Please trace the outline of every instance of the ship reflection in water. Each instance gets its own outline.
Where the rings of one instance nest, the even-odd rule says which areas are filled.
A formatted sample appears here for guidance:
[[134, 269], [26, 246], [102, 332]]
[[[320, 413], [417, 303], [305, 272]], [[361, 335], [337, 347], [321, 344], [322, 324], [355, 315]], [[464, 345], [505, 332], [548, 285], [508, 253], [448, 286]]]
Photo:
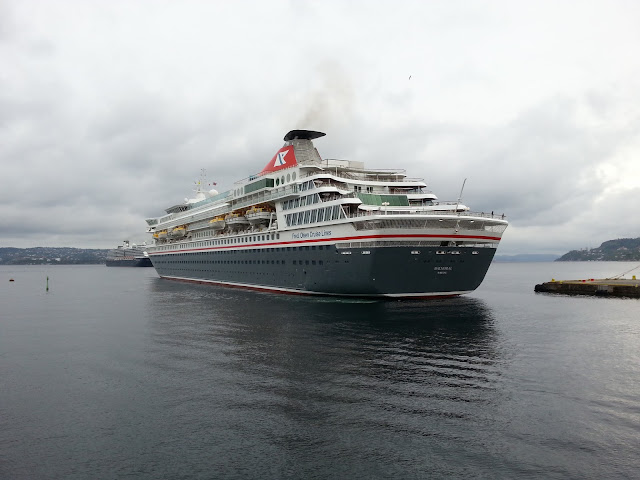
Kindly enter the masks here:
[[[206, 286], [182, 285], [157, 279], [153, 285], [153, 303], [154, 361], [167, 376], [165, 380], [185, 402], [195, 402], [208, 413], [204, 422], [230, 443], [257, 442], [265, 459], [275, 451], [301, 455], [317, 455], [312, 462], [299, 460], [339, 476], [351, 474], [344, 462], [355, 455], [372, 455], [371, 474], [380, 474], [380, 461], [391, 476], [412, 470], [425, 472], [431, 460], [426, 452], [437, 445], [442, 455], [454, 458], [461, 442], [477, 443], [473, 430], [480, 420], [499, 413], [499, 396], [495, 388], [501, 356], [491, 311], [481, 300], [463, 297], [429, 302], [342, 301], [334, 299], [282, 296]], [[207, 431], [200, 417], [191, 419], [200, 431]], [[424, 457], [415, 460], [416, 446]], [[393, 456], [393, 462], [386, 462], [385, 455]], [[369, 468], [359, 460], [359, 468]], [[287, 472], [273, 471], [276, 476]]]
[[[252, 364], [277, 366], [294, 369], [317, 362], [316, 371], [324, 371], [334, 360], [339, 366], [365, 364], [372, 368], [371, 360], [384, 370], [385, 361], [395, 362], [394, 369], [432, 365], [436, 375], [443, 373], [440, 368], [446, 358], [451, 357], [457, 365], [452, 373], [459, 373], [465, 361], [473, 363], [473, 369], [477, 374], [478, 366], [493, 363], [497, 354], [495, 347], [496, 338], [491, 311], [482, 300], [466, 297], [429, 301], [401, 301], [345, 300], [333, 298], [305, 298], [249, 292], [219, 287], [168, 284], [160, 279], [154, 279], [155, 301], [151, 306], [156, 312], [154, 319], [158, 341], [168, 337], [172, 344], [182, 342], [185, 348], [193, 342], [196, 348], [213, 347], [220, 343], [241, 362], [242, 368]], [[187, 319], [180, 315], [186, 307], [190, 313]]]

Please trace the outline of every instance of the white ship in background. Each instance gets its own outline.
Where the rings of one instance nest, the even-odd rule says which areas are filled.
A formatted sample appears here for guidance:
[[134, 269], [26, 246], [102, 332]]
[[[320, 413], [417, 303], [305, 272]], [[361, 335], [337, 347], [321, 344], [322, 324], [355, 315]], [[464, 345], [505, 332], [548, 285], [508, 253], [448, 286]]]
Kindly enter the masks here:
[[166, 209], [166, 215], [146, 220], [154, 242], [146, 251], [161, 278], [297, 294], [430, 298], [455, 296], [473, 291], [483, 280], [508, 223], [503, 217], [488, 213], [474, 213], [458, 202], [440, 202], [422, 179], [407, 178], [403, 169], [369, 169], [357, 161], [322, 159], [312, 141], [326, 134], [314, 131], [292, 130], [284, 138], [284, 145], [261, 172], [239, 181], [228, 192], [207, 191], [201, 181], [195, 198]]
[[127, 240], [125, 240], [122, 245], [118, 245], [115, 249], [110, 250], [107, 254], [106, 261], [106, 266], [117, 266], [140, 267], [151, 267], [152, 264], [145, 250], [146, 248], [146, 242], [141, 245], [132, 244]]

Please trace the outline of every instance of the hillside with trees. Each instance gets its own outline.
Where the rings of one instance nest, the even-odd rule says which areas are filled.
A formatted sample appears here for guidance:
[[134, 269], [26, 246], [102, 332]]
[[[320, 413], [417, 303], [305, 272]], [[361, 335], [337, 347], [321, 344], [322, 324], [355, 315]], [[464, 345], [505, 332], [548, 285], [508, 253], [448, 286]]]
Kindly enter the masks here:
[[19, 248], [8, 247], [2, 247], [0, 250], [0, 265], [32, 265], [55, 264], [104, 264], [105, 262], [108, 250], [104, 249], [85, 249], [62, 247], [63, 248], [49, 247]]
[[640, 238], [626, 238], [606, 241], [596, 248], [577, 250], [570, 251], [559, 258], [555, 261], [640, 261]]

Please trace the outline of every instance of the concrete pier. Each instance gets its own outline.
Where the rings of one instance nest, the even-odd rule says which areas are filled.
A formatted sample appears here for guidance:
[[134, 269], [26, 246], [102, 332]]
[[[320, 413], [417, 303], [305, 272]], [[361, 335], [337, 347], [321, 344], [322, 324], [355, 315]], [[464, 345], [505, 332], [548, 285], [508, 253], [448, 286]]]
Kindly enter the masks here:
[[535, 285], [535, 292], [551, 293], [573, 295], [586, 295], [612, 297], [640, 298], [640, 282], [634, 275], [632, 279], [598, 279], [568, 280], [559, 280], [551, 279], [553, 281]]

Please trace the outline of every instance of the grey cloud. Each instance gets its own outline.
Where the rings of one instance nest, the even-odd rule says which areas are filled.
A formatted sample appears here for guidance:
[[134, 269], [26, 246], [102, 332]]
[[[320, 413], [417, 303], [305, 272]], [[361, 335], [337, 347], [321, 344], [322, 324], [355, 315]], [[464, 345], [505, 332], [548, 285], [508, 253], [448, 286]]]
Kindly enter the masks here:
[[[506, 213], [512, 223], [500, 248], [506, 252], [576, 248], [585, 236], [604, 241], [610, 235], [633, 236], [639, 229], [632, 210], [639, 186], [625, 158], [638, 154], [639, 136], [637, 61], [610, 37], [599, 39], [605, 56], [592, 51], [588, 65], [566, 56], [584, 41], [590, 41], [588, 26], [556, 21], [573, 40], [559, 47], [561, 55], [543, 49], [547, 37], [536, 37], [536, 28], [549, 12], [535, 9], [526, 23], [527, 52], [533, 65], [513, 65], [522, 60], [517, 46], [509, 43], [523, 20], [517, 10], [499, 3], [470, 15], [451, 4], [438, 6], [415, 3], [401, 10], [380, 3], [366, 10], [337, 2], [291, 10], [287, 5], [256, 5], [251, 19], [234, 7], [194, 3], [149, 6], [144, 2], [121, 5], [63, 1], [59, 4], [12, 0], [0, 4], [0, 156], [0, 244], [10, 246], [34, 245], [108, 247], [124, 239], [144, 240], [145, 217], [161, 215], [165, 208], [188, 197], [202, 167], [219, 190], [232, 188], [235, 181], [260, 171], [281, 145], [283, 135], [291, 128], [311, 128], [328, 133], [315, 144], [323, 157], [358, 160], [376, 168], [405, 168], [409, 177], [422, 177], [442, 200], [455, 200], [466, 177], [463, 199], [473, 210]], [[637, 38], [637, 30], [616, 22], [627, 40]], [[471, 44], [458, 34], [472, 30], [476, 41]], [[616, 20], [615, 8], [606, 7], [609, 20]], [[335, 26], [343, 29], [338, 35], [325, 34]], [[239, 31], [232, 26], [238, 18], [245, 22]], [[503, 12], [513, 24], [503, 26]], [[625, 180], [614, 172], [628, 172]], [[482, 94], [481, 102], [468, 104]]]

